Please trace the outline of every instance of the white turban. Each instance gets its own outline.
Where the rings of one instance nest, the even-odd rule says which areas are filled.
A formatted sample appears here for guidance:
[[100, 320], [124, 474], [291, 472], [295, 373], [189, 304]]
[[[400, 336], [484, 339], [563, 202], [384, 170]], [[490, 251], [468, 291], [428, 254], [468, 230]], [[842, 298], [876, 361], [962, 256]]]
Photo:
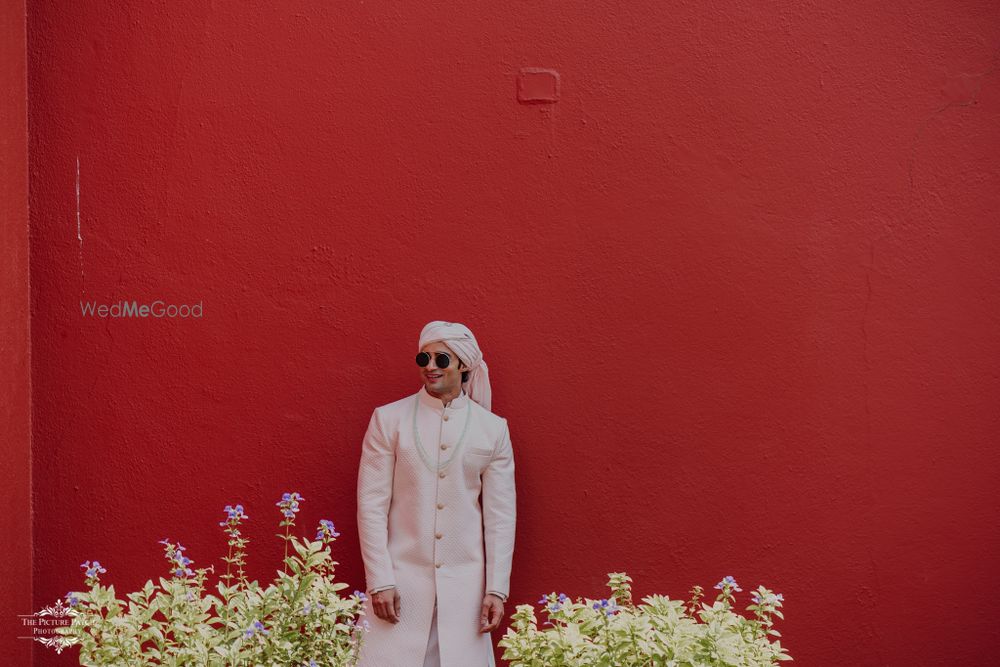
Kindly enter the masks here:
[[421, 332], [418, 344], [418, 353], [425, 345], [435, 342], [443, 342], [459, 357], [469, 372], [468, 381], [463, 383], [463, 387], [470, 398], [488, 410], [491, 410], [491, 390], [487, 365], [478, 344], [471, 330], [458, 322], [432, 321], [425, 326]]

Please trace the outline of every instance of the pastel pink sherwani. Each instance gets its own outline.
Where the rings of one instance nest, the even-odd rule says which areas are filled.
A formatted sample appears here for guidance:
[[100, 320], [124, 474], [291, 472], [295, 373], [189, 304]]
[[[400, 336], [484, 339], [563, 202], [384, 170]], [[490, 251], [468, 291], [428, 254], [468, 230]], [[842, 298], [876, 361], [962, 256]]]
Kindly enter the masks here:
[[438, 610], [437, 628], [441, 667], [485, 667], [494, 665], [491, 635], [479, 633], [482, 600], [488, 590], [508, 595], [515, 533], [516, 507], [513, 452], [507, 422], [469, 398], [464, 392], [446, 407], [422, 387], [416, 394], [375, 409], [363, 442], [358, 481], [358, 524], [368, 592], [395, 584], [401, 598], [400, 620], [396, 625], [374, 616], [370, 596], [364, 607], [371, 629], [364, 637], [358, 667], [422, 667], [436, 599]]

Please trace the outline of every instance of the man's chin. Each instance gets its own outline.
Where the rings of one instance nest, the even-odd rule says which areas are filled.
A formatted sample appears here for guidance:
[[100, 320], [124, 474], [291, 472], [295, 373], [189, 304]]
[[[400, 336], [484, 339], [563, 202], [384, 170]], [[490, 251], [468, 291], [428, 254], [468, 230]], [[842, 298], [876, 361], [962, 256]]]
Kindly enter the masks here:
[[447, 389], [444, 384], [441, 380], [435, 381], [425, 380], [424, 381], [424, 385], [427, 390], [439, 394], [447, 393]]

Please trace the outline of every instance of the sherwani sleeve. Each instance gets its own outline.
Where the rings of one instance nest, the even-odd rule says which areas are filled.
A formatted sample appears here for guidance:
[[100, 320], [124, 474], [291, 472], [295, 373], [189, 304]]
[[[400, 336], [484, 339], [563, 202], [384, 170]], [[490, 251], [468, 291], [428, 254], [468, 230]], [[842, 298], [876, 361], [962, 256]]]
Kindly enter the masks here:
[[500, 592], [505, 599], [509, 594], [509, 585], [515, 536], [516, 500], [513, 453], [507, 423], [504, 419], [504, 429], [491, 461], [482, 475], [483, 493], [483, 510], [486, 574], [486, 591]]
[[391, 445], [387, 442], [376, 410], [372, 415], [368, 429], [363, 439], [357, 489], [357, 519], [360, 543], [364, 565], [368, 591], [394, 586], [396, 582], [391, 558], [388, 548], [388, 514], [392, 496], [395, 455]]

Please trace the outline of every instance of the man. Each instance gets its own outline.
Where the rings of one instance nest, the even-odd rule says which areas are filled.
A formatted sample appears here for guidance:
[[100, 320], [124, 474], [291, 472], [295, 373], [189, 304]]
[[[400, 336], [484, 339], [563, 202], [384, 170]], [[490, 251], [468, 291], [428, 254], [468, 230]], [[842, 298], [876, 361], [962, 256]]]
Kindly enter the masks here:
[[358, 667], [494, 667], [491, 631], [500, 625], [509, 588], [516, 517], [513, 453], [506, 420], [490, 412], [491, 394], [487, 365], [472, 331], [458, 323], [435, 321], [426, 325], [419, 336], [417, 360], [422, 386], [417, 393], [375, 409], [363, 442], [358, 479], [358, 526], [369, 596], [364, 605], [371, 629], [363, 638]]

